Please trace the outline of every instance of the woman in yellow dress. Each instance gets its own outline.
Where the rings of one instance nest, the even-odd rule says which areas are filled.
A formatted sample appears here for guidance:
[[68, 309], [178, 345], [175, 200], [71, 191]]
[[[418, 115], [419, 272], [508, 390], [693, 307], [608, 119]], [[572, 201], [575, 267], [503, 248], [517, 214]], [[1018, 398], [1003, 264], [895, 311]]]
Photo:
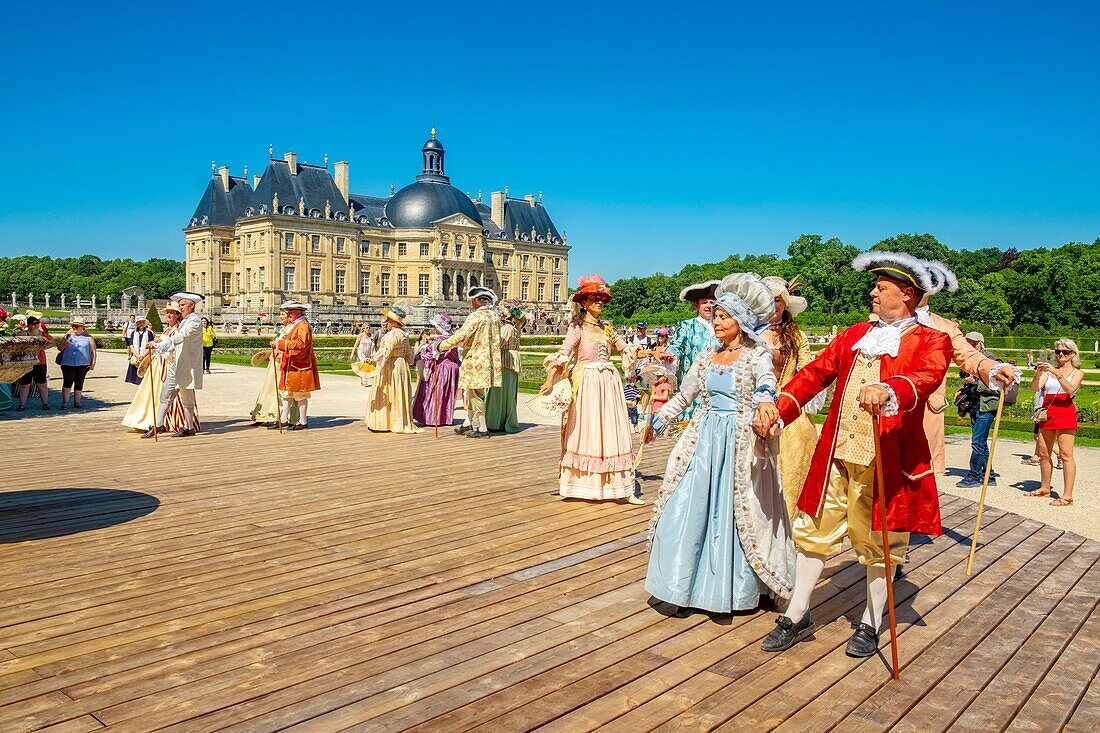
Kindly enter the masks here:
[[369, 429], [376, 432], [421, 433], [421, 429], [414, 424], [412, 414], [412, 391], [409, 365], [413, 362], [414, 352], [410, 345], [404, 326], [409, 309], [403, 300], [383, 311], [385, 333], [371, 359], [376, 367], [373, 379], [368, 389], [367, 413], [364, 421]]
[[[807, 338], [793, 319], [807, 308], [807, 299], [791, 294], [797, 277], [789, 283], [779, 277], [768, 277], [763, 279], [773, 293], [776, 313], [769, 327], [762, 335], [765, 342], [772, 350], [773, 366], [779, 390], [793, 378], [794, 374], [812, 359]], [[811, 460], [818, 438], [817, 430], [810, 416], [804, 409], [797, 419], [783, 429], [780, 438], [778, 465], [788, 517], [793, 521], [797, 511], [796, 504], [808, 474]]]

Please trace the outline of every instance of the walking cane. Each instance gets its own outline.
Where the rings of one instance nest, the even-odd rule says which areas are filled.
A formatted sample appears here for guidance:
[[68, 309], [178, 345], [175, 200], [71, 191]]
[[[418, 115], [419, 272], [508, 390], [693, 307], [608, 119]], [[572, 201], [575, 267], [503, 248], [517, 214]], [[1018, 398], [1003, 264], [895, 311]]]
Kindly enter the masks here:
[[644, 440], [647, 430], [652, 430], [650, 423], [650, 416], [653, 414], [649, 411], [652, 404], [651, 394], [645, 393], [645, 405], [642, 417], [643, 423], [639, 439], [639, 447], [632, 470], [636, 472], [640, 464], [646, 443]]
[[894, 680], [900, 680], [897, 640], [896, 621], [894, 602], [892, 561], [890, 551], [885, 494], [886, 487], [883, 474], [879, 416], [876, 413], [873, 417], [873, 430], [875, 454], [875, 466], [877, 490], [877, 501], [881, 523], [882, 543], [885, 561], [885, 569], [892, 664], [892, 675]]
[[279, 384], [280, 378], [278, 361], [274, 347], [272, 350], [272, 360], [276, 377], [274, 386], [276, 399], [276, 405], [275, 418], [280, 435], [283, 431], [281, 420], [281, 416], [282, 400], [279, 393]]
[[147, 371], [149, 378], [149, 387], [153, 412], [152, 428], [153, 432], [154, 442], [159, 442], [158, 432], [156, 422], [156, 413], [158, 401], [154, 388], [152, 374], [148, 371], [154, 368], [152, 353], [148, 355], [150, 362]]
[[441, 403], [442, 381], [439, 376], [439, 361], [435, 361], [432, 370], [432, 377], [436, 382], [436, 387], [434, 391], [435, 409], [435, 415], [434, 438], [438, 440], [439, 434], [439, 424], [441, 420]]
[[995, 452], [1005, 396], [1005, 386], [999, 392], [998, 405], [994, 421], [992, 436], [992, 442], [985, 469], [982, 487], [979, 500], [977, 516], [966, 567], [966, 573], [969, 577], [972, 573], [972, 567], [978, 542], [978, 537], [982, 519], [987, 490], [991, 474], [991, 469]]

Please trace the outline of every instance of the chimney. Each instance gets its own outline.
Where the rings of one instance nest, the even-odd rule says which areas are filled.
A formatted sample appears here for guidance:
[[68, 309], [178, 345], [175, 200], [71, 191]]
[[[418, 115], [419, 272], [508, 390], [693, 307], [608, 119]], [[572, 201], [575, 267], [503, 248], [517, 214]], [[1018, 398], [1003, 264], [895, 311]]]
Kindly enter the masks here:
[[491, 193], [491, 218], [498, 228], [503, 229], [505, 216], [505, 200], [506, 194], [503, 192], [495, 191]]
[[229, 175], [229, 169], [226, 165], [219, 168], [218, 172], [221, 178], [224, 191], [228, 193], [230, 188]]
[[288, 165], [292, 175], [298, 175], [297, 153], [293, 152], [288, 152], [284, 154], [284, 158]]
[[337, 187], [344, 199], [345, 203], [349, 203], [349, 163], [346, 161], [340, 161], [335, 164], [335, 182]]
[[253, 178], [253, 189], [257, 188], [261, 180], [261, 176], [254, 173]]
[[536, 199], [534, 195], [525, 195], [525, 199], [533, 209], [536, 205]]

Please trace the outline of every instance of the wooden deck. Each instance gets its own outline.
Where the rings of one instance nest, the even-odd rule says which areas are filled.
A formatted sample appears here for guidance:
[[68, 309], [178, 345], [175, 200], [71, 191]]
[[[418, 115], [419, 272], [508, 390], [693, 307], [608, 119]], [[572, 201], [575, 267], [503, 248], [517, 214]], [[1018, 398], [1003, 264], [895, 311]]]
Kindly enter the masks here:
[[[113, 415], [2, 423], [5, 463], [0, 501], [0, 730], [110, 731], [526, 731], [772, 730], [791, 731], [1096, 731], [1100, 725], [1099, 544], [998, 510], [989, 510], [973, 577], [963, 573], [975, 504], [943, 495], [946, 535], [913, 547], [904, 580], [897, 584], [902, 682], [890, 682], [884, 658], [857, 661], [844, 655], [849, 615], [863, 609], [863, 571], [848, 553], [829, 565], [815, 597], [816, 638], [780, 655], [764, 655], [757, 646], [773, 625], [773, 613], [674, 619], [651, 607], [642, 586], [649, 507], [559, 501], [554, 484], [557, 432], [545, 427], [487, 441], [369, 434], [359, 425], [317, 420], [312, 431], [282, 435], [237, 423], [208, 424], [208, 434], [192, 439], [166, 438], [157, 445], [120, 431]], [[667, 447], [653, 449], [643, 464], [646, 496], [655, 495]]]

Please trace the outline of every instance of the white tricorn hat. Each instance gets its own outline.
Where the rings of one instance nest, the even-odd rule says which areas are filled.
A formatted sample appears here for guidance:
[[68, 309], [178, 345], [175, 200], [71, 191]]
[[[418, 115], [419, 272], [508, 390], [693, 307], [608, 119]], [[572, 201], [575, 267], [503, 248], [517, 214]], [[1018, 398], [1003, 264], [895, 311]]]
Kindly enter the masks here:
[[852, 269], [859, 271], [866, 271], [880, 277], [885, 277], [915, 288], [923, 293], [930, 293], [933, 288], [933, 282], [928, 270], [927, 262], [905, 253], [884, 251], [868, 251], [857, 256], [852, 263]]
[[932, 281], [932, 288], [927, 294], [932, 295], [946, 289], [949, 292], [954, 292], [958, 290], [958, 280], [955, 274], [942, 262], [933, 260], [926, 260], [925, 263]]
[[195, 303], [204, 302], [204, 297], [198, 294], [186, 291], [180, 291], [170, 296], [170, 300], [175, 301], [186, 300]]
[[467, 294], [467, 299], [472, 300], [482, 298], [486, 298], [490, 300], [492, 304], [496, 304], [498, 300], [497, 294], [489, 288], [482, 286], [473, 286], [468, 289]]
[[309, 309], [309, 305], [301, 302], [290, 300], [291, 301], [286, 301], [279, 306], [279, 310], [298, 310], [305, 311]]

